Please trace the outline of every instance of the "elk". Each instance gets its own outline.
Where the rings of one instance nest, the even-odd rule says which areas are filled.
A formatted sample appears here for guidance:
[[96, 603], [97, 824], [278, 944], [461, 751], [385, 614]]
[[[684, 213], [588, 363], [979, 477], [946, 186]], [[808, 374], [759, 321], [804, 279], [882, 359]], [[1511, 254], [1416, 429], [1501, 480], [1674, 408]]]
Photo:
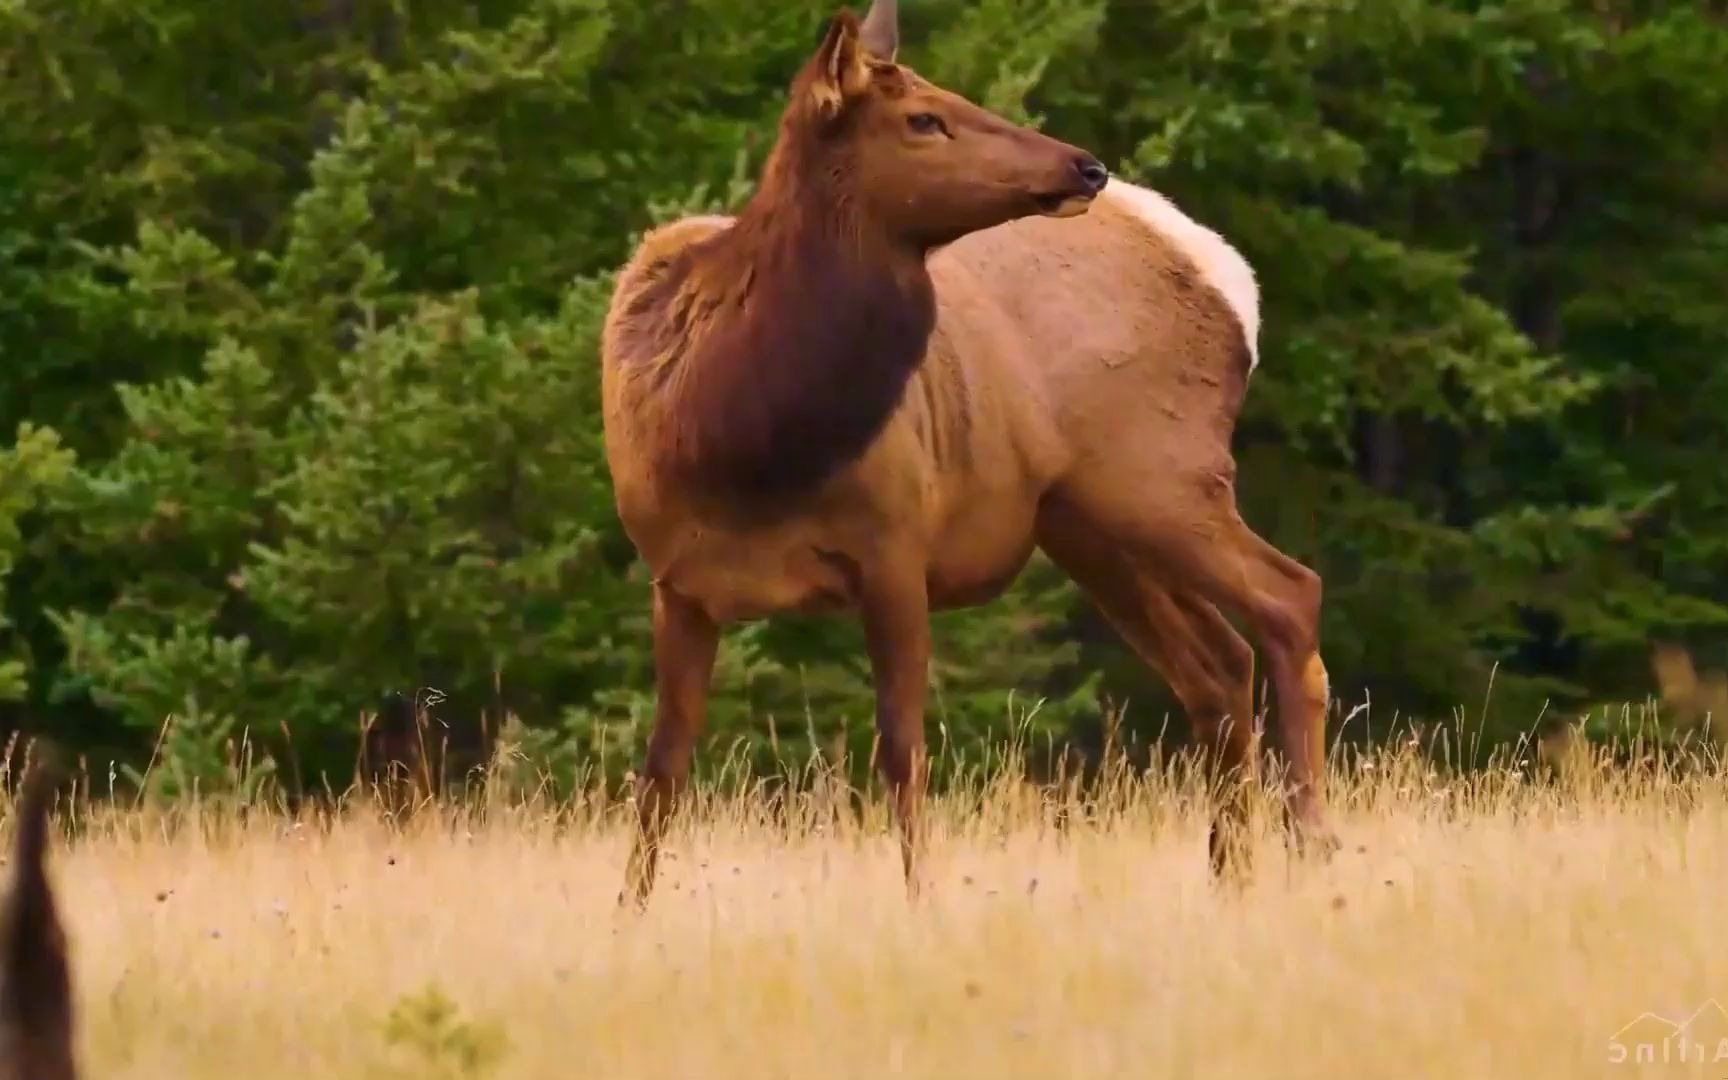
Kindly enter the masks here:
[[1129, 647], [1173, 687], [1220, 788], [1207, 842], [1214, 871], [1246, 866], [1244, 783], [1253, 775], [1252, 649], [1222, 613], [1234, 611], [1262, 646], [1277, 701], [1277, 740], [1289, 763], [1283, 809], [1298, 851], [1335, 851], [1322, 785], [1328, 679], [1317, 648], [1321, 579], [1253, 533], [1236, 512], [1231, 436], [1257, 355], [1258, 295], [1254, 273], [1233, 247], [1152, 191], [1115, 180], [1092, 154], [995, 115], [900, 65], [895, 3], [876, 0], [863, 20], [841, 9], [796, 77], [756, 189], [736, 216], [689, 216], [648, 232], [618, 274], [600, 342], [604, 440], [619, 521], [651, 574], [656, 713], [636, 792], [639, 823], [619, 903], [648, 899], [664, 829], [691, 768], [722, 626], [785, 612], [846, 612], [862, 620], [873, 677], [878, 768], [892, 797], [908, 894], [918, 896], [930, 612], [994, 600], [1040, 548], [1095, 604]]
[[375, 792], [380, 805], [393, 820], [403, 821], [442, 792], [448, 753], [447, 725], [431, 715], [430, 709], [446, 700], [442, 692], [431, 688], [417, 688], [411, 699], [395, 690], [387, 691], [376, 715], [362, 727], [356, 779]]
[[45, 865], [55, 768], [39, 759], [26, 777], [15, 806], [11, 888], [0, 909], [0, 1080], [75, 1080], [78, 1074], [74, 1050], [74, 1012], [64, 933]]

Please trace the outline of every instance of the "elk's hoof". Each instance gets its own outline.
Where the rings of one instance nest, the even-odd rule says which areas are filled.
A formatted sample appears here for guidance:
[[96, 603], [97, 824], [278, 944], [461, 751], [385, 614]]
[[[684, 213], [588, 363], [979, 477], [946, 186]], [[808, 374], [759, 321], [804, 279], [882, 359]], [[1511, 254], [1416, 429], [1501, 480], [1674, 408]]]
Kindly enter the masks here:
[[1295, 850], [1302, 859], [1321, 865], [1329, 864], [1342, 847], [1342, 843], [1336, 832], [1326, 823], [1322, 821], [1298, 825], [1294, 831]]

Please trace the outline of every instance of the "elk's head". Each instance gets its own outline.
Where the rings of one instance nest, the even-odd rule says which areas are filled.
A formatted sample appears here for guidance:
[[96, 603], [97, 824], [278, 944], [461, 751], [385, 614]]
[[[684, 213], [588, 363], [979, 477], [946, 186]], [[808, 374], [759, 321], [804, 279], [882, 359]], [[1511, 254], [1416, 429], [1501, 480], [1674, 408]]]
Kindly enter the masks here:
[[969, 233], [1031, 215], [1065, 217], [1083, 213], [1107, 182], [1108, 172], [1092, 154], [1031, 129], [1014, 124], [952, 92], [942, 89], [895, 62], [898, 40], [894, 0], [876, 0], [862, 24], [849, 9], [835, 15], [821, 45], [798, 75], [782, 126], [781, 148], [794, 144], [802, 178], [831, 188], [864, 221], [896, 240], [927, 248], [949, 243]]

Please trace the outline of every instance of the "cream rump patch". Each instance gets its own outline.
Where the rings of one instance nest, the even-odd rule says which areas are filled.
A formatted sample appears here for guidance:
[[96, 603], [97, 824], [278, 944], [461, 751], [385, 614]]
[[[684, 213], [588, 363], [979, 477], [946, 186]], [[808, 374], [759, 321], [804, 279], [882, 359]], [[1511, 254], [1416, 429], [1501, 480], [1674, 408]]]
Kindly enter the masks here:
[[1114, 199], [1180, 248], [1195, 265], [1204, 278], [1224, 299], [1239, 323], [1250, 353], [1250, 371], [1258, 364], [1259, 294], [1254, 272], [1243, 256], [1217, 233], [1190, 218], [1166, 197], [1154, 191], [1113, 177], [1100, 197]]

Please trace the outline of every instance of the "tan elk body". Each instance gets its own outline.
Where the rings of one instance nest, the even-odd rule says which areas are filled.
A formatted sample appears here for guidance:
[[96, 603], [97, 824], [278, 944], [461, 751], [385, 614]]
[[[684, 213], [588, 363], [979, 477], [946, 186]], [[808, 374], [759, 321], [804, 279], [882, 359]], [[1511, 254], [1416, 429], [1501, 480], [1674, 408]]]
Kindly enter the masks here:
[[[652, 574], [657, 713], [639, 789], [641, 827], [625, 895], [647, 898], [663, 824], [691, 767], [721, 626], [788, 611], [848, 611], [863, 620], [875, 682], [880, 768], [895, 798], [909, 885], [916, 892], [930, 611], [985, 602], [1001, 594], [1039, 547], [1094, 601], [1132, 649], [1169, 681], [1218, 771], [1245, 779], [1252, 773], [1252, 650], [1219, 610], [1237, 612], [1263, 649], [1278, 704], [1276, 739], [1289, 760], [1288, 811], [1299, 837], [1333, 848], [1321, 787], [1327, 678], [1318, 650], [1320, 578], [1255, 535], [1237, 515], [1231, 436], [1257, 356], [1259, 295], [1252, 270], [1231, 246], [1152, 191], [1110, 179], [1092, 155], [988, 112], [897, 64], [894, 4], [878, 0], [863, 24], [843, 11], [796, 79], [759, 186], [737, 217], [689, 217], [649, 233], [619, 275], [604, 331], [602, 384], [607, 455], [622, 523]], [[1232, 862], [1241, 799], [1226, 794], [1213, 824], [1213, 864]]]

